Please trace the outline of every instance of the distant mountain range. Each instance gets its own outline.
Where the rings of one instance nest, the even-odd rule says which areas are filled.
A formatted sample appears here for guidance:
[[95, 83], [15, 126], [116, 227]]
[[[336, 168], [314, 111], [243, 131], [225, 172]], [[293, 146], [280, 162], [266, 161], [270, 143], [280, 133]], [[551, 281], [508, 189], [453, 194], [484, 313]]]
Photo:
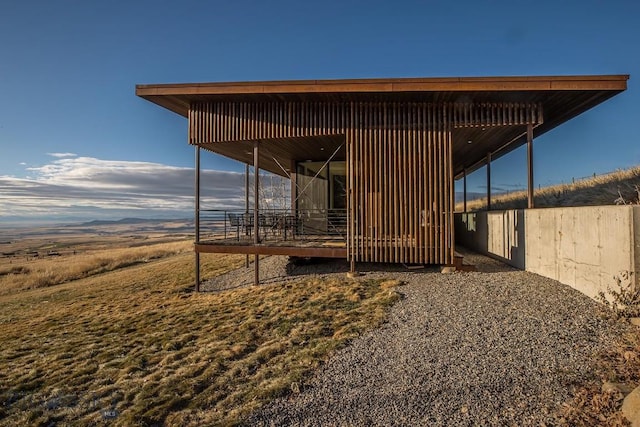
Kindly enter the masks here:
[[52, 236], [59, 235], [69, 235], [75, 233], [86, 233], [90, 234], [95, 233], [101, 234], [151, 232], [170, 233], [186, 233], [188, 234], [193, 232], [193, 219], [155, 219], [133, 218], [132, 217], [115, 220], [94, 220], [86, 222], [79, 222], [72, 223], [40, 225], [16, 224], [12, 227], [8, 225], [0, 227], [0, 241], [13, 241], [32, 236], [48, 235]]

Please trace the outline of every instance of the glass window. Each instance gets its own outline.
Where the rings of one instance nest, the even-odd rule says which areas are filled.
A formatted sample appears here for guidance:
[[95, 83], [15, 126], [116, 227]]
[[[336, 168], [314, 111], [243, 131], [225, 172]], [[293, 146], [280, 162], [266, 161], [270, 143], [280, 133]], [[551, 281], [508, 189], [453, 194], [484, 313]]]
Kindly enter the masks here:
[[299, 215], [303, 218], [308, 229], [323, 233], [329, 232], [336, 229], [336, 223], [341, 227], [346, 223], [346, 208], [347, 186], [346, 161], [334, 161], [327, 164], [323, 162], [300, 162], [297, 166], [297, 186], [296, 190], [297, 198], [296, 208]]

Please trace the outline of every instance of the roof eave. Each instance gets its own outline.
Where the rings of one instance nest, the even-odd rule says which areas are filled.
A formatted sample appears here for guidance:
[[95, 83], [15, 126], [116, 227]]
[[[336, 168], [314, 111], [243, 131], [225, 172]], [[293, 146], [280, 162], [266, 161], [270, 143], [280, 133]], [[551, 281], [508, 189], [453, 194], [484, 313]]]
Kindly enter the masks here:
[[373, 94], [455, 92], [509, 92], [581, 90], [621, 92], [627, 89], [628, 74], [620, 75], [549, 76], [428, 78], [360, 79], [338, 80], [313, 80], [279, 81], [212, 83], [157, 84], [142, 84], [136, 86], [136, 95], [185, 117], [188, 117], [188, 108], [194, 98], [239, 97], [248, 95], [269, 97], [274, 95], [319, 94]]
[[161, 84], [142, 84], [136, 86], [137, 96], [164, 95], [205, 95], [258, 94], [319, 93], [346, 93], [391, 92], [476, 91], [552, 90], [580, 90], [584, 89], [617, 90], [626, 90], [627, 74], [615, 75], [551, 76], [468, 77], [446, 78], [408, 78], [372, 79], [314, 80], [199, 83]]

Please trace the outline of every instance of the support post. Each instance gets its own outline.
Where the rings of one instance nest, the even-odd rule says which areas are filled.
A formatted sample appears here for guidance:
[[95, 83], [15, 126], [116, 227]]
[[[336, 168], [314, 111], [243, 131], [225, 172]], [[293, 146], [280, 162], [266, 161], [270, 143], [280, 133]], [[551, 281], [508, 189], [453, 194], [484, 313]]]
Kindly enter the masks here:
[[[199, 243], [200, 237], [200, 146], [196, 144], [195, 157], [195, 219], [195, 244]], [[200, 255], [196, 248], [195, 253], [195, 291], [200, 292]]]
[[292, 160], [290, 164], [291, 171], [290, 174], [290, 180], [291, 200], [290, 213], [297, 215], [297, 201], [296, 203], [297, 197], [297, 174], [296, 161]]
[[[246, 164], [245, 171], [245, 214], [243, 220], [245, 226], [245, 230], [249, 230], [246, 223], [249, 218], [249, 164]], [[249, 253], [245, 257], [245, 267], [249, 269]]]
[[487, 165], [486, 169], [487, 177], [487, 210], [491, 210], [491, 152], [487, 153], [487, 161], [486, 159]]
[[466, 169], [467, 168], [463, 169], [463, 212], [467, 213], [467, 176]]
[[[254, 245], [259, 245], [259, 142], [255, 141], [253, 149], [254, 159]], [[254, 285], [259, 285], [259, 254], [256, 253], [254, 260]]]
[[528, 175], [528, 208], [531, 209], [535, 207], [534, 198], [534, 185], [533, 162], [533, 127], [530, 123], [527, 126], [527, 153]]

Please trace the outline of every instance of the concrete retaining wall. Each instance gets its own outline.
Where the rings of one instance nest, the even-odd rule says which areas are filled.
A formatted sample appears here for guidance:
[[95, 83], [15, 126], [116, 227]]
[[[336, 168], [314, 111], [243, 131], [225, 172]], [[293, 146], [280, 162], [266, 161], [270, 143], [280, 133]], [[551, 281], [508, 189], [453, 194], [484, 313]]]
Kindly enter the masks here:
[[614, 286], [618, 277], [624, 284], [640, 286], [640, 206], [599, 206], [595, 207], [555, 208], [464, 213], [455, 215], [456, 243], [471, 249], [499, 259], [513, 266], [557, 280], [578, 290], [593, 298], [601, 291], [606, 292], [607, 286]]

